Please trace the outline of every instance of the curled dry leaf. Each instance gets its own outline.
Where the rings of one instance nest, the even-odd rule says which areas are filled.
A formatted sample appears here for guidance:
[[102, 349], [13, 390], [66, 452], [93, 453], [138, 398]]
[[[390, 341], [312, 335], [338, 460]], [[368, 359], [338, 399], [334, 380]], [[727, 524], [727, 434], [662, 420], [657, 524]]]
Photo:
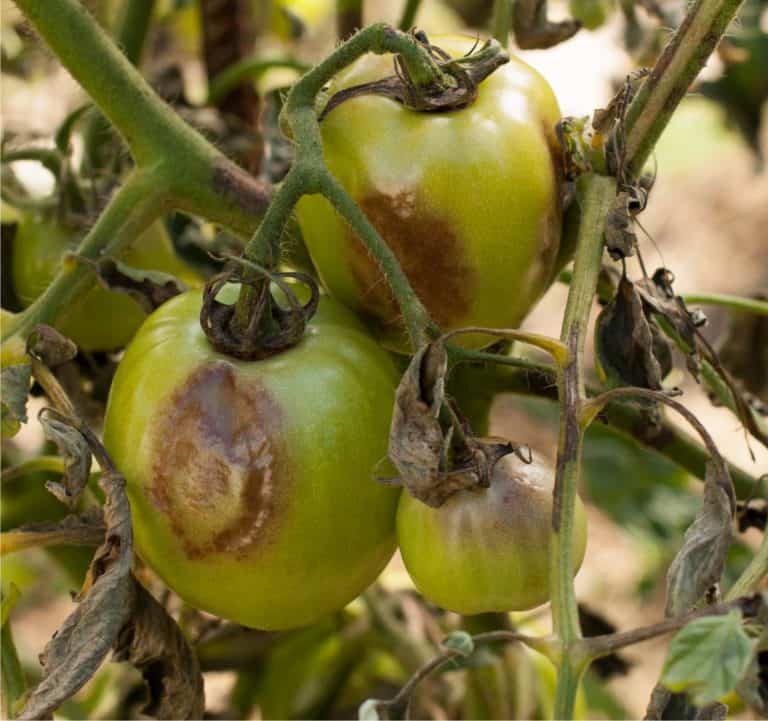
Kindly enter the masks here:
[[19, 719], [50, 719], [53, 711], [80, 689], [96, 671], [111, 649], [120, 630], [129, 620], [132, 606], [133, 582], [130, 572], [133, 545], [129, 506], [123, 477], [115, 473], [105, 472], [100, 481], [106, 496], [105, 510], [106, 538], [95, 554], [79, 597], [79, 604], [49, 642], [41, 656], [43, 670], [41, 682], [30, 692]]
[[59, 366], [73, 359], [77, 354], [77, 347], [75, 343], [52, 327], [44, 324], [37, 324], [27, 340], [27, 352], [50, 368]]
[[74, 426], [56, 417], [52, 413], [40, 413], [39, 419], [47, 439], [55, 443], [64, 459], [64, 468], [63, 483], [51, 481], [46, 482], [46, 488], [60, 501], [71, 508], [76, 504], [82, 491], [88, 483], [92, 462], [92, 458], [88, 442], [81, 432]]
[[703, 504], [694, 521], [685, 533], [683, 545], [670, 566], [667, 577], [667, 595], [666, 614], [671, 617], [687, 612], [703, 599], [711, 587], [718, 583], [723, 573], [726, 555], [732, 541], [732, 523], [734, 508], [733, 492], [727, 470], [722, 462], [711, 461], [707, 465]]
[[105, 258], [96, 263], [96, 270], [99, 281], [106, 289], [125, 293], [138, 303], [146, 313], [150, 313], [168, 300], [187, 290], [187, 286], [171, 274], [152, 270], [140, 270], [109, 258]]
[[[505, 455], [520, 452], [520, 448], [509, 441], [494, 438], [480, 439], [471, 436], [466, 427], [457, 427], [456, 417], [445, 395], [445, 379], [447, 371], [447, 355], [444, 344], [439, 340], [421, 348], [414, 356], [397, 389], [389, 440], [389, 457], [400, 474], [399, 482], [416, 498], [428, 505], [438, 507], [453, 493], [466, 488], [488, 487], [495, 464]], [[451, 418], [448, 423], [442, 421], [446, 414]]]
[[98, 545], [103, 541], [105, 529], [102, 513], [99, 509], [94, 509], [82, 515], [69, 515], [57, 522], [47, 522], [26, 524], [13, 530], [4, 532], [0, 538], [0, 554], [12, 553], [31, 547], [44, 547], [50, 545]]
[[637, 238], [633, 225], [633, 219], [630, 209], [630, 196], [628, 192], [622, 191], [617, 194], [613, 205], [606, 219], [605, 230], [606, 249], [613, 260], [617, 260], [633, 256], [637, 245]]

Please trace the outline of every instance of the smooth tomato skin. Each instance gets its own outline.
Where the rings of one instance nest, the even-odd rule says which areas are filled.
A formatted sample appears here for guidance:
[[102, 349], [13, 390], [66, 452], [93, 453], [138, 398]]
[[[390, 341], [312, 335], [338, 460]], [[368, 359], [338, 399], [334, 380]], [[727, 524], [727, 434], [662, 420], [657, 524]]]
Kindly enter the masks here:
[[[403, 561], [417, 588], [427, 599], [448, 610], [467, 615], [471, 614], [528, 610], [549, 600], [549, 532], [551, 520], [554, 470], [536, 461], [528, 466], [513, 456], [507, 456], [497, 464], [490, 487], [479, 491], [461, 491], [452, 496], [439, 508], [430, 508], [404, 491], [398, 508], [397, 531]], [[585, 513], [581, 502], [577, 500], [574, 528], [574, 563], [577, 571], [585, 554], [587, 533]]]
[[[127, 344], [146, 316], [140, 306], [126, 294], [107, 290], [98, 284], [72, 306], [55, 324], [56, 328], [75, 342], [83, 351], [115, 350]], [[24, 307], [28, 306], [45, 290], [58, 270], [66, 252], [75, 250], [79, 239], [73, 231], [55, 221], [30, 214], [23, 214], [16, 231], [12, 261], [12, 274], [15, 293]], [[172, 274], [189, 286], [198, 286], [201, 282], [199, 276], [176, 255], [161, 222], [157, 221], [146, 230], [119, 259], [137, 269], [157, 270]]]
[[[554, 130], [561, 113], [548, 83], [530, 67], [514, 57], [480, 85], [478, 99], [467, 108], [445, 113], [422, 113], [409, 110], [393, 100], [373, 95], [350, 99], [331, 111], [321, 124], [324, 155], [329, 170], [349, 192], [391, 248], [433, 317], [444, 330], [471, 325], [516, 327], [547, 287], [558, 251], [561, 233], [560, 182], [560, 156]], [[370, 320], [384, 344], [399, 351], [406, 348], [398, 311], [382, 277], [361, 243], [322, 196], [304, 196], [297, 205], [297, 216], [312, 259], [329, 293]], [[368, 54], [340, 73], [332, 82], [328, 93], [393, 74], [391, 57]], [[476, 39], [449, 35], [430, 39], [455, 57], [469, 52]], [[475, 335], [456, 339], [461, 343], [474, 346], [487, 345], [490, 339]]]
[[188, 292], [169, 301], [148, 318], [128, 348], [115, 376], [106, 413], [104, 440], [109, 453], [127, 480], [138, 554], [189, 604], [244, 625], [265, 629], [286, 629], [311, 623], [351, 601], [377, 577], [395, 550], [395, 518], [398, 492], [373, 480], [375, 465], [385, 456], [397, 371], [389, 355], [330, 299], [324, 298], [302, 341], [296, 347], [261, 362], [240, 362], [213, 351], [199, 327], [200, 292]]

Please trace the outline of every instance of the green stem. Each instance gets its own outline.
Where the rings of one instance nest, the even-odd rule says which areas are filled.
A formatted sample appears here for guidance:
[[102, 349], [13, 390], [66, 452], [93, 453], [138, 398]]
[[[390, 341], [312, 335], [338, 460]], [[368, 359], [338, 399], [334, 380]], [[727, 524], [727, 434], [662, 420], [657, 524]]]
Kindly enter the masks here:
[[421, 4], [421, 0], [406, 0], [406, 3], [398, 25], [399, 29], [406, 32], [410, 31], [414, 26], [417, 13]]
[[768, 528], [763, 534], [760, 547], [748, 566], [727, 593], [725, 597], [725, 601], [734, 601], [739, 598], [753, 592], [766, 577], [768, 573]]
[[623, 150], [627, 170], [631, 177], [637, 177], [642, 171], [644, 165], [677, 106], [687, 92], [737, 13], [744, 0], [696, 0], [683, 21], [661, 54], [654, 67], [628, 108], [625, 122], [619, 130], [623, 135], [618, 144]]
[[16, 706], [27, 690], [26, 680], [13, 639], [9, 616], [12, 609], [19, 597], [18, 589], [12, 584], [2, 600], [2, 625], [0, 629], [0, 660], [4, 710], [7, 718], [11, 719], [16, 717]]
[[603, 249], [605, 219], [616, 197], [616, 182], [614, 178], [593, 175], [581, 177], [578, 186], [578, 201], [581, 207], [581, 218], [573, 274], [560, 337], [569, 349], [569, 363], [558, 371], [558, 394], [560, 402], [560, 425], [550, 545], [550, 556], [553, 627], [560, 639], [561, 651], [554, 717], [561, 719], [572, 718], [576, 693], [584, 662], [575, 651], [581, 634], [574, 588], [573, 529], [583, 444], [583, 430], [579, 422], [579, 410], [586, 397], [582, 359], [586, 333], [599, 273]]
[[2, 470], [0, 481], [4, 484], [37, 472], [46, 472], [55, 473], [61, 475], [64, 473], [64, 460], [59, 456], [41, 456]]
[[768, 301], [725, 294], [687, 294], [682, 296], [686, 305], [712, 305], [724, 307], [737, 311], [752, 313], [763, 316], [768, 316]]
[[309, 68], [306, 64], [291, 58], [280, 58], [264, 59], [256, 57], [249, 57], [232, 64], [216, 76], [212, 81], [210, 85], [208, 97], [206, 104], [211, 105], [216, 105], [246, 79], [258, 79], [268, 70], [276, 68], [283, 68], [292, 69], [298, 72], [304, 72]]
[[79, 246], [75, 255], [86, 262], [64, 261], [50, 286], [30, 306], [2, 328], [3, 343], [15, 335], [25, 338], [38, 323], [51, 323], [73, 305], [74, 301], [88, 291], [94, 281], [94, 271], [92, 264], [107, 255], [114, 255], [127, 246], [167, 208], [167, 199], [157, 193], [155, 175], [150, 172], [136, 170], [115, 194], [95, 224]]
[[493, 10], [491, 21], [491, 34], [501, 45], [505, 50], [509, 45], [509, 39], [512, 11], [512, 0], [495, 0]]

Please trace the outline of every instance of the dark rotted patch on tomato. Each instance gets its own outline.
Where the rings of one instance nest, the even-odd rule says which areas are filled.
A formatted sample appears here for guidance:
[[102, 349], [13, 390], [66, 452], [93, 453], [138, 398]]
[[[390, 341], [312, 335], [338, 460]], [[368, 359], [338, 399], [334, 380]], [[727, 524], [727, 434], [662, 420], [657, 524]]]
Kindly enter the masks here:
[[280, 446], [282, 420], [279, 406], [257, 382], [240, 380], [234, 366], [224, 360], [199, 367], [179, 387], [160, 411], [156, 444], [152, 451], [152, 478], [146, 493], [158, 510], [164, 514], [189, 559], [199, 559], [214, 553], [224, 553], [241, 557], [270, 542], [276, 532], [289, 481], [285, 456]]
[[549, 206], [540, 229], [538, 242], [542, 253], [542, 261], [546, 268], [551, 268], [555, 261], [559, 251], [562, 232], [562, 200], [561, 195], [564, 183], [564, 160], [563, 153], [553, 128], [546, 124], [543, 128], [545, 141], [548, 148], [552, 166], [554, 188], [554, 200]]
[[[374, 194], [362, 198], [358, 203], [368, 218], [395, 254], [408, 278], [435, 321], [445, 327], [455, 326], [469, 311], [476, 281], [474, 270], [466, 258], [460, 241], [451, 225], [444, 219], [430, 212], [413, 193], [404, 192], [396, 195]], [[368, 312], [386, 326], [397, 326], [400, 317], [396, 302], [379, 268], [350, 228], [350, 247], [349, 262], [352, 273], [362, 292], [363, 303]]]

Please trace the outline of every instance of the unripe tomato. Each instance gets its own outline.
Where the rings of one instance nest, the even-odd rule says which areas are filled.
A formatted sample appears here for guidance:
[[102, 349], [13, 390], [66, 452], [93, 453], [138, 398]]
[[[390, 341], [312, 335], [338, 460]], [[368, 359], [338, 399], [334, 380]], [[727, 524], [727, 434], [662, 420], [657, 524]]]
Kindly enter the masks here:
[[[480, 84], [477, 101], [463, 109], [440, 113], [416, 112], [382, 96], [361, 96], [342, 102], [321, 123], [324, 153], [329, 170], [349, 192], [397, 256], [406, 274], [435, 320], [445, 330], [471, 325], [506, 327], [517, 326], [548, 285], [560, 243], [561, 227], [560, 186], [560, 153], [554, 130], [560, 116], [557, 102], [546, 80], [522, 61], [514, 57]], [[297, 213], [304, 238], [323, 283], [335, 297], [372, 321], [383, 343], [401, 351], [405, 346], [398, 309], [378, 268], [349, 227], [322, 196], [305, 196], [298, 204]], [[337, 76], [330, 85], [329, 93], [393, 74], [392, 57], [366, 55]], [[431, 40], [455, 57], [470, 51], [476, 39], [445, 35]], [[463, 337], [457, 342], [480, 345], [491, 341], [475, 335]]]
[[595, 30], [604, 25], [607, 20], [614, 10], [614, 0], [569, 0], [569, 10], [574, 19], [578, 20], [582, 23], [583, 27], [589, 30]]
[[107, 407], [104, 436], [106, 448], [127, 480], [138, 553], [181, 597], [194, 606], [242, 624], [269, 630], [305, 625], [345, 605], [376, 578], [394, 551], [397, 491], [373, 480], [375, 465], [386, 455], [388, 431], [398, 374], [390, 356], [346, 317], [350, 313], [325, 297], [299, 345], [263, 361], [245, 362], [226, 357], [211, 348], [200, 327], [201, 293], [189, 292], [168, 301], [146, 320], [128, 348], [116, 374]]
[[[489, 488], [476, 491], [461, 491], [453, 495], [440, 508], [431, 508], [403, 492], [398, 509], [397, 532], [403, 560], [416, 586], [425, 597], [443, 608], [463, 614], [527, 610], [549, 600], [549, 535], [551, 524], [554, 471], [540, 462], [525, 464], [514, 456], [506, 456], [496, 465]], [[586, 520], [583, 507], [578, 500], [575, 513], [573, 554], [576, 571], [583, 560], [586, 546]]]
[[[107, 290], [95, 284], [89, 292], [73, 304], [55, 324], [56, 328], [86, 351], [113, 350], [126, 345], [146, 316], [140, 306], [126, 294]], [[14, 239], [12, 261], [12, 275], [15, 293], [22, 305], [28, 306], [47, 288], [58, 270], [65, 253], [76, 249], [79, 238], [74, 231], [52, 219], [23, 214], [19, 222]], [[189, 286], [200, 285], [200, 278], [176, 256], [171, 241], [159, 220], [148, 228], [119, 259], [128, 265], [142, 270], [157, 270], [172, 274]]]

